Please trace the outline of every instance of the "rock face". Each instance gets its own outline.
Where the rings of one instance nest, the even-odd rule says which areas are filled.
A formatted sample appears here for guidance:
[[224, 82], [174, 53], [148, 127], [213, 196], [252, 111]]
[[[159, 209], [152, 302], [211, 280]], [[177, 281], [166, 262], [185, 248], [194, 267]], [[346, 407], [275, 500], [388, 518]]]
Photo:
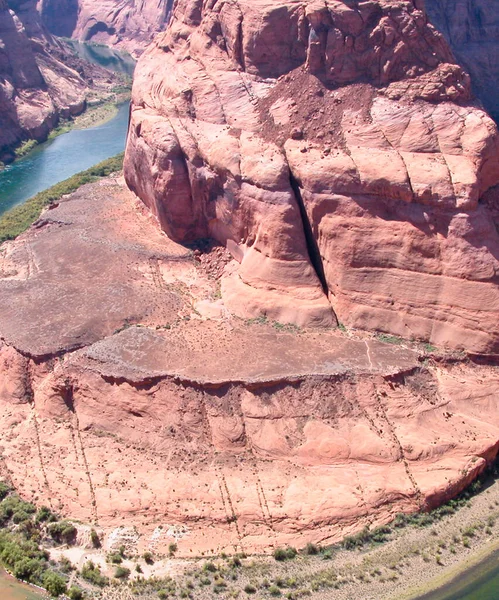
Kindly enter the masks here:
[[258, 0], [224, 1], [178, 0], [166, 33], [159, 35], [138, 63], [133, 91], [132, 114], [125, 164], [126, 182], [158, 218], [162, 228], [173, 239], [185, 244], [208, 236], [227, 246], [234, 258], [222, 282], [222, 298], [233, 313], [246, 318], [266, 315], [271, 319], [303, 325], [331, 325], [337, 320], [349, 327], [381, 331], [476, 353], [499, 353], [499, 238], [497, 226], [499, 195], [499, 140], [496, 126], [489, 116], [473, 103], [468, 75], [457, 65], [443, 36], [429, 23], [421, 1], [381, 0], [370, 2], [295, 0]]
[[62, 43], [58, 42], [42, 27], [34, 1], [22, 2], [11, 0], [0, 0], [0, 161], [13, 158], [13, 149], [21, 142], [28, 139], [44, 140], [61, 117], [69, 117], [84, 111], [86, 91], [89, 86], [98, 86], [111, 76], [107, 71], [96, 69], [91, 70], [76, 58], [72, 56]]
[[495, 120], [499, 123], [499, 11], [496, 3], [485, 0], [426, 0], [426, 7], [433, 24], [442, 32], [449, 42], [454, 53], [460, 64], [464, 66], [471, 76], [474, 91]]
[[384, 344], [370, 335], [288, 328], [280, 324], [234, 319], [218, 297], [217, 273], [226, 258], [219, 247], [198, 255], [167, 238], [144, 208], [117, 178], [85, 186], [46, 212], [30, 231], [0, 249], [0, 477], [11, 481], [23, 496], [81, 521], [97, 523], [111, 539], [119, 526], [136, 527], [137, 552], [151, 549], [164, 554], [175, 539], [181, 556], [197, 556], [202, 552], [266, 551], [287, 544], [302, 548], [309, 542], [333, 542], [361, 528], [390, 521], [396, 513], [433, 507], [463, 489], [498, 452], [499, 368], [424, 352], [422, 346]]
[[94, 0], [39, 0], [39, 8], [44, 25], [55, 35], [74, 38], [83, 41], [88, 41], [110, 45], [117, 45], [126, 49], [132, 53], [142, 50], [151, 42], [155, 34], [164, 29], [171, 11], [173, 0], [127, 0], [123, 1], [111, 0], [98, 1]]

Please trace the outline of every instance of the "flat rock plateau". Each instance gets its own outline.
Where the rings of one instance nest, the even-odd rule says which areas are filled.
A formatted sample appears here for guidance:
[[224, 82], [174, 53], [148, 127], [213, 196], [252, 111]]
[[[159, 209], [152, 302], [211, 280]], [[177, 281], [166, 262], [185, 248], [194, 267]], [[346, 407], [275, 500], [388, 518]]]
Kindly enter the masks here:
[[243, 319], [231, 314], [220, 297], [220, 277], [231, 257], [221, 245], [207, 245], [194, 251], [169, 239], [137, 198], [126, 189], [122, 178], [113, 177], [85, 186], [44, 213], [28, 232], [0, 247], [0, 472], [24, 497], [84, 522], [97, 524], [105, 534], [136, 528], [138, 549], [165, 552], [175, 538], [181, 557], [203, 552], [266, 551], [288, 543], [301, 548], [308, 542], [332, 542], [367, 525], [388, 522], [398, 512], [431, 508], [457, 493], [496, 455], [499, 441], [498, 406], [499, 368], [460, 353], [440, 353], [420, 344], [385, 343], [372, 335], [329, 328], [299, 328], [264, 319]]

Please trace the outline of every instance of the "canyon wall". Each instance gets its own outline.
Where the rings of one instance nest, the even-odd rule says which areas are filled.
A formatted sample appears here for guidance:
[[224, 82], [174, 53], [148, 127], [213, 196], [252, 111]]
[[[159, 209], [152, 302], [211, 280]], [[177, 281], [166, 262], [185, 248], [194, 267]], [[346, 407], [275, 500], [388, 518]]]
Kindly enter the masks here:
[[0, 0], [0, 161], [13, 160], [15, 148], [24, 141], [32, 139], [42, 142], [62, 118], [68, 118], [80, 113], [85, 109], [87, 92], [91, 89], [97, 92], [107, 92], [115, 83], [115, 76], [108, 71], [79, 59], [63, 43], [52, 36], [42, 25], [34, 1], [21, 2], [14, 0]]
[[448, 41], [459, 63], [464, 66], [471, 76], [474, 91], [481, 101], [488, 112], [499, 122], [499, 7], [497, 3], [486, 0], [426, 0], [426, 7], [433, 24], [442, 32]]
[[456, 62], [444, 38], [428, 21], [423, 2], [400, 0], [368, 2], [302, 0], [178, 1], [166, 32], [159, 35], [140, 60], [136, 71], [125, 165], [126, 182], [157, 217], [163, 230], [173, 239], [187, 244], [209, 236], [227, 247], [234, 257], [222, 280], [222, 299], [233, 313], [245, 318], [264, 316], [281, 322], [326, 326], [340, 322], [347, 327], [380, 331], [474, 353], [499, 353], [499, 233], [499, 137], [494, 121], [473, 101], [469, 76]]
[[240, 552], [264, 552], [288, 544], [302, 549], [309, 542], [330, 544], [367, 526], [372, 527], [392, 520], [398, 513], [431, 509], [460, 492], [497, 455], [499, 444], [499, 367], [434, 351], [421, 344], [386, 343], [372, 335], [335, 330], [301, 330], [278, 323], [233, 318], [223, 305], [213, 267], [223, 263], [225, 253], [218, 246], [199, 255], [167, 238], [141, 204], [116, 177], [85, 186], [44, 212], [33, 228], [14, 241], [3, 244], [0, 254], [0, 478], [10, 481], [25, 499], [47, 506], [77, 521], [77, 527], [99, 526], [105, 548], [123, 532], [132, 534], [137, 555], [148, 549], [165, 555], [174, 541], [181, 556]]
[[72, 37], [78, 40], [119, 46], [134, 54], [144, 49], [152, 40], [155, 34], [163, 30], [167, 22], [174, 0], [127, 0], [123, 1], [109, 0], [102, 1], [88, 0], [39, 0], [38, 4], [43, 24], [55, 35], [65, 37]]
[[0, 0], [0, 160], [5, 160], [12, 156], [12, 149], [22, 141], [30, 138], [44, 139], [57, 122], [60, 116], [69, 116], [81, 112], [85, 106], [85, 83], [79, 73], [65, 64], [62, 50], [41, 26], [36, 8], [35, 2], [16, 2], [12, 0]]

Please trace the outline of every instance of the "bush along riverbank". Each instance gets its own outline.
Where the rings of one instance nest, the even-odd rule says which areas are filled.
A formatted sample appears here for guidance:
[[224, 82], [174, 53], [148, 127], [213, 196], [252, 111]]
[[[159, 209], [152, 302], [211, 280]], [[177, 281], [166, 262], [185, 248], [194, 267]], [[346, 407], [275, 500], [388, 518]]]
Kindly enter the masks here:
[[264, 600], [279, 597], [291, 600], [308, 597], [319, 600], [334, 598], [340, 600], [351, 598], [373, 599], [417, 597], [407, 594], [407, 590], [444, 571], [455, 560], [468, 556], [473, 549], [497, 539], [499, 535], [499, 492], [498, 465], [497, 461], [484, 475], [457, 498], [430, 513], [397, 516], [390, 524], [347, 537], [342, 543], [327, 547], [308, 543], [301, 551], [294, 548], [276, 548], [272, 556], [221, 555], [191, 559], [176, 558], [177, 545], [172, 541], [167, 557], [147, 552], [139, 555], [136, 549], [123, 545], [104, 552], [98, 530], [61, 519], [46, 507], [38, 508], [20, 499], [7, 485], [0, 483], [0, 562], [19, 579], [44, 587], [54, 596], [66, 595], [72, 600], [99, 598], [103, 600], [142, 600], [187, 598], [194, 600], [245, 598]]
[[51, 596], [56, 597], [66, 593], [73, 600], [83, 597], [77, 587], [68, 589], [69, 575], [72, 569], [70, 562], [64, 559], [57, 563], [49, 559], [50, 555], [47, 549], [55, 544], [70, 543], [75, 540], [77, 529], [70, 523], [60, 519], [47, 507], [37, 509], [34, 505], [19, 498], [7, 484], [0, 482], [0, 561], [3, 567], [19, 580], [44, 588]]
[[0, 243], [13, 239], [28, 229], [39, 217], [44, 208], [55, 203], [63, 196], [75, 191], [84, 184], [91, 183], [122, 169], [124, 153], [120, 153], [116, 156], [108, 159], [53, 186], [37, 194], [23, 203], [13, 208], [0, 217]]

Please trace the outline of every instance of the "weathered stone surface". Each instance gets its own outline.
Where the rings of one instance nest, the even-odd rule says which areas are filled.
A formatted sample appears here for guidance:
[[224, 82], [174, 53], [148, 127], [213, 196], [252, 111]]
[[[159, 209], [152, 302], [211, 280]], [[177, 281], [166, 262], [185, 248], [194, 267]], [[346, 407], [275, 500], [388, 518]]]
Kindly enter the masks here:
[[38, 5], [44, 25], [55, 35], [74, 38], [83, 41], [113, 45], [118, 45], [134, 54], [143, 50], [152, 40], [155, 34], [163, 30], [168, 20], [174, 0], [126, 0], [122, 3], [115, 0], [39, 0]]
[[498, 206], [499, 160], [498, 132], [491, 118], [472, 102], [469, 77], [456, 63], [444, 39], [429, 22], [420, 3], [393, 0], [359, 3], [339, 2], [243, 0], [237, 3], [179, 0], [166, 33], [161, 34], [141, 58], [136, 72], [125, 166], [126, 182], [153, 212], [171, 239], [186, 242], [209, 236], [226, 245], [235, 258], [222, 282], [222, 294], [228, 308], [244, 318], [265, 314], [282, 322], [325, 325], [337, 320], [354, 328], [374, 329], [477, 353], [499, 352], [498, 229], [493, 225]]
[[[300, 330], [277, 323], [245, 322], [231, 316], [218, 297], [216, 274], [225, 260], [221, 248], [193, 252], [167, 238], [143, 206], [116, 177], [83, 187], [43, 215], [31, 230], [0, 248], [0, 477], [9, 478], [24, 497], [86, 522], [97, 521], [111, 541], [118, 526], [137, 527], [137, 552], [149, 549], [167, 553], [172, 530], [184, 532], [177, 541], [180, 556], [198, 555], [202, 552], [268, 551], [277, 546], [335, 541], [366, 526], [385, 522], [399, 512], [434, 506], [461, 490], [498, 452], [499, 428], [497, 424], [499, 368], [425, 355], [418, 346], [382, 343], [372, 336], [347, 334], [336, 330]], [[209, 319], [198, 310], [201, 304], [218, 308]]]
[[442, 32], [448, 41], [459, 63], [463, 65], [470, 74], [472, 78], [473, 89], [493, 118], [499, 123], [499, 11], [496, 3], [485, 0], [425, 0], [426, 7], [433, 24]]

